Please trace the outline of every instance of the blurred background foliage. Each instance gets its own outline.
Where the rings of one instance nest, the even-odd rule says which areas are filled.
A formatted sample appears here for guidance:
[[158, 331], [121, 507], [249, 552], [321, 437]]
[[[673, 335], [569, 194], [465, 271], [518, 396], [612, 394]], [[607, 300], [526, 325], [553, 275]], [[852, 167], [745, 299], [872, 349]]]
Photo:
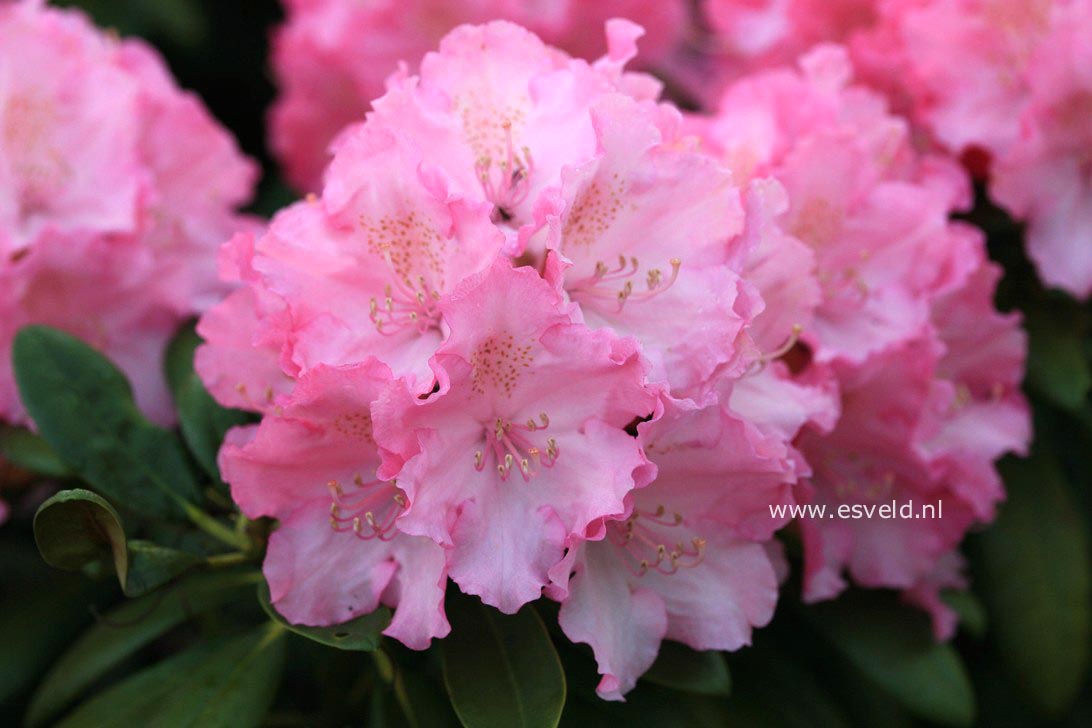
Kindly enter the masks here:
[[[119, 525], [128, 518], [81, 496], [50, 508], [79, 509], [115, 561], [104, 579], [48, 568], [34, 545], [33, 506], [18, 507], [0, 533], [0, 721], [9, 726], [29, 721], [47, 726], [81, 697], [90, 697], [65, 720], [72, 725], [136, 725], [163, 708], [180, 725], [447, 725], [462, 719], [478, 725], [505, 725], [502, 714], [476, 704], [461, 682], [487, 683], [503, 657], [473, 641], [486, 620], [533, 658], [522, 694], [495, 698], [555, 700], [568, 689], [561, 724], [800, 726], [886, 725], [1091, 726], [1092, 684], [1089, 673], [1092, 584], [1089, 526], [1092, 521], [1092, 308], [1042, 288], [1022, 251], [1022, 229], [979, 194], [977, 208], [965, 217], [988, 232], [991, 256], [1005, 267], [998, 306], [1022, 311], [1031, 340], [1026, 389], [1034, 408], [1035, 440], [1031, 458], [1001, 463], [1009, 495], [996, 523], [967, 540], [972, 590], [949, 596], [962, 621], [952, 646], [933, 643], [924, 616], [901, 605], [892, 594], [854, 592], [832, 604], [804, 608], [796, 581], [787, 583], [773, 625], [758, 632], [754, 646], [730, 655], [697, 654], [671, 644], [625, 704], [606, 704], [594, 697], [595, 671], [588, 649], [568, 643], [556, 629], [556, 605], [531, 604], [514, 617], [483, 613], [477, 602], [449, 593], [449, 606], [459, 639], [419, 654], [377, 637], [375, 620], [344, 631], [298, 634], [268, 620], [255, 590], [261, 578], [233, 554], [218, 554], [207, 532], [166, 524]], [[265, 112], [275, 93], [266, 62], [270, 31], [283, 12], [275, 0], [65, 0], [56, 4], [81, 6], [102, 26], [145, 38], [163, 53], [181, 86], [198, 94], [265, 170], [253, 210], [267, 216], [293, 199], [265, 148]], [[198, 472], [210, 460], [200, 441], [236, 422], [189, 381], [193, 336], [185, 331], [176, 343], [174, 383], [178, 400], [202, 414], [203, 432], [182, 432], [190, 454], [170, 452]], [[4, 452], [19, 451], [25, 469], [0, 475], [8, 488], [31, 484], [26, 468], [67, 482], [68, 466], [47, 445], [8, 430], [0, 440]], [[213, 471], [203, 476], [210, 512], [231, 516], [223, 485]], [[241, 544], [261, 544], [263, 524], [247, 524]], [[50, 555], [48, 522], [38, 523], [39, 545]], [[118, 517], [119, 541], [101, 539]], [[53, 552], [58, 564], [87, 555]], [[80, 536], [61, 532], [56, 543], [69, 543]], [[212, 566], [195, 570], [185, 555]], [[189, 574], [166, 587], [154, 588], [184, 572]], [[144, 433], [161, 447], [162, 433]]]

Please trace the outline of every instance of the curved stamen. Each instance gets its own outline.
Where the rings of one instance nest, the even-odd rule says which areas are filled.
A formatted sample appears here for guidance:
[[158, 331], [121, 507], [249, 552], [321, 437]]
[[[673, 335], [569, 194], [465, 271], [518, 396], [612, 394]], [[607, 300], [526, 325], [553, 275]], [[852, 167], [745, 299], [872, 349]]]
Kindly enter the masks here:
[[[491, 157], [483, 156], [476, 163], [475, 168], [485, 196], [495, 207], [494, 222], [506, 222], [511, 220], [516, 207], [525, 201], [530, 191], [530, 178], [534, 165], [529, 148], [523, 147], [517, 153], [512, 138], [512, 123], [506, 119], [502, 124], [506, 138], [506, 153], [502, 164], [494, 165]], [[500, 173], [494, 176], [494, 170]]]
[[393, 335], [412, 328], [420, 334], [438, 326], [440, 315], [438, 305], [440, 293], [421, 275], [415, 283], [408, 278], [392, 277], [393, 284], [389, 283], [384, 287], [384, 297], [381, 303], [376, 297], [370, 300], [369, 316], [379, 332], [386, 335]]
[[[591, 275], [573, 282], [567, 288], [572, 298], [577, 301], [608, 300], [617, 301], [619, 313], [628, 301], [646, 301], [653, 298], [672, 286], [677, 280], [682, 261], [675, 257], [670, 260], [671, 271], [666, 281], [662, 270], [658, 268], [648, 269], [645, 275], [646, 290], [635, 292], [633, 278], [640, 270], [640, 263], [637, 258], [620, 255], [617, 268], [610, 268], [602, 260], [596, 263], [595, 270]], [[623, 282], [619, 288], [607, 284], [619, 281]]]
[[335, 480], [326, 484], [331, 496], [330, 525], [334, 531], [342, 532], [351, 531], [362, 540], [378, 539], [386, 542], [395, 536], [394, 523], [408, 505], [405, 496], [396, 486], [396, 481], [385, 482], [376, 480], [368, 482], [358, 475], [354, 478], [352, 488], [347, 491]]
[[528, 434], [548, 429], [550, 422], [546, 413], [540, 413], [538, 422], [529, 418], [526, 424], [516, 424], [497, 418], [491, 427], [485, 429], [485, 447], [481, 450], [477, 450], [474, 455], [475, 468], [479, 471], [484, 470], [487, 460], [491, 456], [496, 462], [497, 471], [503, 481], [507, 480], [513, 467], [517, 467], [524, 480], [529, 481], [537, 472], [538, 467], [552, 467], [556, 462], [559, 455], [559, 448], [554, 437], [547, 437], [545, 451], [532, 442]]
[[751, 363], [748, 369], [743, 376], [753, 376], [761, 373], [770, 362], [780, 358], [790, 352], [796, 345], [799, 341], [803, 330], [802, 324], [794, 324], [787, 339], [777, 348], [769, 352], [764, 353]]
[[664, 537], [663, 530], [684, 527], [684, 517], [678, 513], [667, 514], [666, 509], [661, 505], [653, 512], [636, 509], [626, 520], [612, 522], [608, 527], [608, 539], [620, 549], [627, 566], [635, 576], [642, 576], [652, 569], [666, 575], [674, 574], [681, 568], [690, 568], [699, 565], [704, 557], [706, 540], [695, 535], [688, 540], [677, 540], [669, 547], [670, 539]]

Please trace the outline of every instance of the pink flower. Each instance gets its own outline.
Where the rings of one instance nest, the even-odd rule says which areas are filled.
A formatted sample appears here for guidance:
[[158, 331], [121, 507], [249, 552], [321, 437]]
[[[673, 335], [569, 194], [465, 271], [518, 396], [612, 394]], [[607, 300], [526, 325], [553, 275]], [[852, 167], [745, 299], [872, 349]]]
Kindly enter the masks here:
[[570, 537], [584, 538], [599, 519], [624, 513], [624, 496], [647, 478], [647, 459], [625, 426], [651, 413], [658, 398], [644, 383], [647, 370], [634, 341], [576, 324], [556, 292], [530, 268], [514, 268], [499, 260], [489, 270], [464, 282], [440, 307], [452, 331], [432, 361], [440, 389], [422, 400], [403, 382], [397, 382], [375, 407], [376, 438], [385, 459], [379, 475], [396, 476], [409, 504], [397, 527], [405, 533], [429, 537], [447, 548], [450, 575], [465, 592], [480, 595], [484, 601], [510, 613], [539, 596], [549, 569], [561, 560]]
[[1046, 283], [1060, 287], [1081, 298], [1092, 296], [1092, 128], [1089, 123], [1092, 107], [1092, 53], [1088, 39], [1092, 23], [1092, 2], [1061, 4], [1055, 12], [1051, 33], [1039, 44], [1028, 63], [1029, 102], [1021, 121], [1020, 137], [999, 154], [990, 186], [990, 194], [1017, 218], [1028, 220], [1028, 252]]
[[[322, 199], [300, 202], [280, 212], [259, 239], [239, 238], [225, 252], [224, 273], [251, 286], [252, 294], [236, 293], [210, 312], [200, 326], [209, 343], [198, 354], [198, 366], [214, 394], [224, 403], [244, 404], [235, 392], [241, 384], [252, 401], [250, 409], [261, 409], [283, 377], [273, 373], [274, 361], [287, 376], [298, 376], [316, 366], [350, 364], [375, 354], [397, 374], [415, 375], [423, 392], [433, 387], [427, 361], [443, 338], [439, 302], [462, 278], [486, 267], [500, 251], [503, 238], [490, 222], [488, 205], [467, 202], [449, 194], [440, 180], [423, 172], [422, 162], [409, 143], [368, 124], [343, 137]], [[261, 365], [239, 369], [232, 359], [256, 345], [263, 351]]]
[[578, 307], [585, 323], [637, 337], [653, 364], [653, 379], [668, 381], [674, 390], [685, 392], [706, 383], [717, 369], [738, 360], [747, 346], [743, 331], [761, 304], [733, 266], [729, 242], [743, 231], [743, 211], [729, 173], [709, 157], [695, 151], [691, 142], [676, 138], [677, 113], [616, 94], [604, 97], [591, 109], [599, 153], [589, 162], [563, 170], [560, 193], [544, 220], [552, 259], [546, 262], [546, 278], [556, 283]]
[[28, 324], [48, 324], [81, 336], [113, 359], [131, 377], [141, 409], [161, 422], [172, 417], [160, 363], [164, 343], [182, 320], [203, 310], [225, 292], [214, 271], [215, 249], [237, 229], [255, 226], [234, 211], [249, 196], [257, 171], [197, 100], [177, 89], [155, 52], [138, 40], [119, 40], [96, 30], [80, 12], [49, 9], [33, 0], [0, 6], [0, 68], [6, 80], [0, 101], [0, 308], [0, 418], [22, 423], [27, 419], [13, 385], [9, 350], [16, 328]]
[[[550, 42], [584, 58], [596, 57], [606, 50], [600, 31], [605, 20], [623, 16], [650, 28], [644, 56], [651, 64], [672, 50], [684, 24], [685, 4], [679, 0], [608, 0], [593, 3], [569, 0], [544, 4], [509, 0], [473, 0], [455, 5], [445, 0], [421, 0], [360, 3], [349, 0], [288, 0], [286, 22], [274, 36], [273, 65], [282, 93], [271, 113], [272, 143], [292, 182], [304, 190], [318, 191], [330, 144], [341, 129], [364, 118], [371, 102], [383, 94], [385, 81], [403, 64], [415, 64], [458, 25], [501, 19], [516, 21]], [[516, 81], [520, 77], [514, 65], [503, 74]], [[533, 53], [539, 41], [527, 39], [527, 49]]]
[[[931, 610], [938, 636], [950, 636], [952, 621], [935, 597], [940, 589], [962, 584], [951, 553], [971, 525], [992, 520], [995, 506], [1004, 495], [993, 462], [1007, 452], [1024, 453], [1031, 434], [1028, 409], [1019, 389], [1027, 343], [1014, 316], [1000, 315], [991, 306], [997, 270], [980, 258], [978, 268], [966, 285], [940, 298], [933, 306], [931, 327], [903, 348], [871, 359], [861, 367], [835, 367], [842, 394], [842, 416], [830, 435], [805, 434], [799, 444], [814, 469], [812, 501], [832, 510], [843, 504], [873, 506], [894, 502], [899, 506], [912, 503], [914, 519], [804, 519], [801, 524], [805, 538], [805, 597], [810, 600], [833, 597], [846, 585], [841, 576], [843, 568], [862, 586], [904, 589], [909, 600]], [[935, 517], [924, 518], [924, 504], [936, 505]]]
[[278, 400], [277, 414], [267, 414], [260, 425], [233, 430], [220, 454], [220, 465], [235, 500], [248, 517], [270, 516], [281, 521], [270, 540], [264, 566], [273, 604], [292, 623], [322, 626], [341, 623], [375, 610], [380, 603], [395, 607], [394, 619], [384, 633], [415, 649], [425, 649], [433, 637], [442, 637], [450, 630], [442, 608], [447, 579], [443, 548], [429, 539], [400, 533], [394, 525], [408, 503], [396, 481], [382, 482], [375, 476], [380, 460], [373, 436], [371, 405], [390, 380], [390, 370], [373, 359], [342, 368], [318, 367], [301, 377], [292, 393]]
[[786, 188], [788, 203], [779, 225], [813, 250], [822, 297], [805, 338], [821, 363], [838, 359], [859, 363], [869, 356], [915, 336], [928, 319], [930, 298], [958, 283], [971, 267], [975, 242], [948, 223], [948, 214], [969, 202], [967, 181], [952, 164], [938, 158], [918, 156], [910, 145], [904, 122], [886, 112], [882, 98], [862, 87], [848, 84], [852, 71], [844, 50], [824, 46], [801, 59], [801, 73], [780, 69], [752, 76], [731, 87], [722, 100], [720, 115], [704, 126], [705, 134], [731, 167], [751, 176], [772, 175]]
[[437, 52], [427, 54], [422, 62], [420, 76], [392, 78], [388, 93], [376, 101], [368, 122], [398, 130], [436, 169], [436, 173], [454, 193], [492, 205], [494, 222], [506, 233], [508, 253], [521, 253], [544, 193], [560, 184], [562, 169], [591, 160], [597, 153], [597, 141], [589, 110], [599, 97], [621, 91], [642, 96], [656, 96], [659, 86], [630, 81], [621, 68], [636, 52], [635, 40], [643, 31], [629, 23], [614, 21], [607, 26], [610, 53], [594, 65], [572, 58], [548, 46], [527, 30], [505, 22], [459, 27], [443, 39]]
[[621, 699], [656, 658], [661, 639], [673, 639], [699, 650], [734, 650], [750, 643], [751, 628], [765, 625], [772, 617], [779, 583], [767, 541], [785, 519], [772, 519], [770, 505], [792, 503], [793, 463], [783, 442], [765, 437], [714, 400], [702, 406], [688, 400], [668, 400], [663, 415], [639, 426], [641, 444], [657, 469], [656, 480], [628, 496], [625, 516], [605, 522], [601, 538], [574, 543], [564, 561], [552, 570], [551, 596], [562, 600], [559, 623], [570, 639], [592, 645], [602, 678], [597, 691], [605, 699]]
[[833, 431], [824, 435], [809, 433], [802, 434], [799, 446], [814, 471], [811, 481], [814, 490], [806, 500], [825, 507], [834, 515], [841, 504], [875, 507], [885, 504], [935, 505], [940, 518], [923, 518], [831, 517], [800, 520], [805, 544], [804, 598], [809, 601], [834, 597], [847, 585], [841, 576], [844, 568], [860, 586], [909, 589], [932, 570], [938, 558], [955, 547], [975, 518], [971, 508], [953, 497], [914, 446], [916, 434], [930, 390], [940, 347], [933, 337], [925, 336], [888, 353], [873, 357], [860, 367], [837, 366], [835, 371], [840, 385], [842, 414]]

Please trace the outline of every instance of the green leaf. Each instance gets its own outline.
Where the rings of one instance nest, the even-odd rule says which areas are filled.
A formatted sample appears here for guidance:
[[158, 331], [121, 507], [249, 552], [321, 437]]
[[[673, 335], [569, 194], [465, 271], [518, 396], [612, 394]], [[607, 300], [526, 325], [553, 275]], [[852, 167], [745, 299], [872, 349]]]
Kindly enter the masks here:
[[13, 362], [21, 399], [46, 442], [67, 465], [103, 495], [133, 511], [149, 515], [174, 516], [184, 512], [186, 502], [197, 499], [198, 489], [181, 446], [172, 433], [149, 423], [137, 409], [125, 377], [110, 361], [74, 336], [46, 327], [29, 325], [18, 332], [13, 345]]
[[382, 607], [371, 613], [342, 624], [325, 627], [315, 627], [291, 624], [277, 612], [271, 602], [268, 584], [263, 579], [258, 588], [258, 599], [268, 616], [274, 621], [294, 633], [325, 645], [345, 650], [360, 651], [373, 651], [378, 648], [382, 637], [382, 631], [389, 625], [391, 617], [389, 609]]
[[1092, 385], [1092, 372], [1084, 350], [1083, 342], [1086, 326], [1082, 312], [1070, 301], [1045, 303], [1028, 313], [1027, 326], [1029, 334], [1028, 379], [1037, 390], [1056, 404], [1068, 410], [1078, 410], [1085, 400]]
[[133, 540], [128, 543], [129, 568], [126, 578], [122, 585], [123, 592], [129, 597], [137, 597], [145, 594], [172, 580], [197, 565], [205, 562], [205, 558], [188, 552], [163, 547], [147, 541]]
[[452, 632], [442, 643], [444, 681], [456, 712], [466, 728], [515, 728], [552, 727], [558, 724], [566, 699], [566, 683], [559, 659], [543, 623], [531, 606], [526, 606], [514, 615], [506, 615], [482, 604], [478, 599], [456, 595], [446, 603]]
[[102, 676], [142, 648], [184, 621], [218, 606], [244, 598], [261, 576], [257, 571], [222, 571], [196, 574], [180, 582], [170, 590], [125, 602], [104, 615], [100, 621], [80, 636], [52, 666], [32, 697], [26, 719], [28, 725], [39, 725], [52, 718]]
[[26, 429], [10, 427], [0, 428], [0, 455], [15, 465], [25, 470], [49, 477], [62, 478], [70, 476], [71, 472], [52, 450], [45, 440]]
[[1002, 661], [1016, 683], [1025, 688], [1029, 696], [1047, 715], [1059, 716], [1072, 701], [1087, 674], [1092, 636], [1092, 593], [1088, 529], [1054, 459], [1040, 452], [1025, 460], [1007, 459], [1001, 467], [1009, 496], [993, 526], [976, 539], [972, 562], [978, 589], [985, 603]]
[[252, 417], [248, 412], [223, 408], [212, 398], [195, 372], [193, 366], [195, 349], [202, 342], [191, 324], [181, 330], [168, 347], [166, 358], [166, 371], [172, 394], [178, 412], [180, 428], [185, 442], [202, 468], [214, 479], [220, 479], [217, 463], [218, 451], [227, 431], [233, 427], [251, 421]]
[[719, 696], [728, 696], [731, 691], [731, 678], [723, 654], [717, 651], [696, 651], [676, 642], [666, 641], [661, 645], [659, 654], [655, 662], [641, 679], [678, 690], [700, 694]]
[[102, 588], [77, 574], [65, 573], [41, 568], [41, 561], [35, 556], [40, 571], [47, 575], [31, 582], [5, 580], [2, 586], [6, 595], [0, 605], [0, 703], [7, 705], [23, 690], [34, 682], [54, 658], [90, 619], [89, 606]]
[[205, 560], [201, 556], [160, 546], [146, 541], [128, 541], [116, 510], [105, 500], [96, 494], [82, 489], [72, 489], [59, 492], [40, 506], [34, 520], [35, 539], [45, 562], [57, 568], [76, 570], [104, 560], [112, 562], [119, 584], [126, 595], [132, 597], [140, 596], [168, 582]]
[[957, 614], [960, 627], [973, 637], [980, 639], [985, 636], [987, 629], [987, 618], [984, 606], [977, 596], [969, 590], [945, 590], [940, 596], [942, 601]]
[[159, 728], [200, 726], [204, 728], [243, 728], [260, 725], [276, 691], [284, 665], [284, 629], [277, 624], [268, 624], [255, 631], [227, 641], [206, 642], [138, 673], [102, 692], [80, 706], [58, 725], [67, 728], [129, 728], [135, 725], [153, 725]]
[[850, 593], [833, 602], [812, 607], [807, 611], [810, 619], [819, 632], [861, 672], [862, 676], [887, 691], [911, 712], [925, 719], [948, 725], [963, 726], [972, 724], [975, 714], [974, 694], [968, 677], [957, 653], [949, 644], [936, 643], [925, 617], [896, 602], [890, 595], [874, 593]]
[[43, 558], [49, 566], [69, 570], [78, 570], [88, 564], [105, 558], [112, 560], [120, 581], [124, 585], [129, 567], [126, 537], [118, 513], [107, 501], [96, 494], [82, 489], [72, 489], [59, 492], [41, 505], [36, 513], [33, 525], [35, 540]]

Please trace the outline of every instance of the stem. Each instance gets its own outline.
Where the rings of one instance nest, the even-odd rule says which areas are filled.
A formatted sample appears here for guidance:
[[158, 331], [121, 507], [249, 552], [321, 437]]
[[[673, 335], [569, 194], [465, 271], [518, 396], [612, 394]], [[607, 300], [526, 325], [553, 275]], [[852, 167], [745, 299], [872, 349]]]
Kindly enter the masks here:
[[249, 542], [244, 534], [240, 534], [223, 524], [189, 502], [183, 502], [182, 506], [187, 517], [198, 527], [209, 535], [227, 545], [240, 550], [247, 550]]
[[242, 552], [230, 552], [232, 553], [219, 554], [208, 557], [206, 563], [213, 568], [232, 566], [249, 562], [252, 558], [249, 554]]

